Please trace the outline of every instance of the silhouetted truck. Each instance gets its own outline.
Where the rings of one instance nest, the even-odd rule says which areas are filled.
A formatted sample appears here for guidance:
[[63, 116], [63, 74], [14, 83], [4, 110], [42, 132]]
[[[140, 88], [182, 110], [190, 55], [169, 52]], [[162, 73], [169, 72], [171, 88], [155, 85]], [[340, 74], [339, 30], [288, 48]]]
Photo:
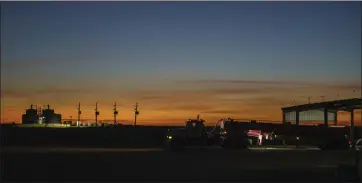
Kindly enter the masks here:
[[175, 129], [169, 129], [166, 138], [165, 149], [175, 151], [180, 151], [184, 149], [184, 147], [191, 146], [208, 146], [219, 145], [227, 149], [235, 149], [246, 148], [249, 143], [244, 129], [238, 128], [236, 123], [232, 120], [219, 120], [211, 131], [207, 131], [203, 120], [198, 118], [196, 119], [191, 119], [187, 120], [185, 128]]

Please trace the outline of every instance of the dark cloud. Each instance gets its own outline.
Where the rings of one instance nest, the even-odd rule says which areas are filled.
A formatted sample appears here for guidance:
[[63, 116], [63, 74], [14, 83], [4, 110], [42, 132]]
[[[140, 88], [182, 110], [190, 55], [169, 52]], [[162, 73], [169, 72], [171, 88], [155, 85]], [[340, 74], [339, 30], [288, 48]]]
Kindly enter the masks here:
[[15, 61], [3, 62], [2, 65], [3, 68], [2, 69], [10, 70], [25, 69], [31, 67], [35, 67], [48, 64], [49, 61], [44, 59], [36, 59], [38, 60], [33, 60]]
[[295, 86], [304, 87], [317, 87], [335, 89], [347, 89], [347, 90], [351, 89], [360, 90], [362, 86], [361, 83], [357, 82], [353, 83], [337, 83], [333, 84], [327, 83], [304, 82], [296, 81], [281, 81], [261, 80], [223, 80], [212, 79], [208, 80], [198, 80], [180, 81], [184, 83], [199, 84], [228, 84], [247, 85], [266, 86], [275, 85], [279, 87], [282, 86], [292, 86], [297, 87]]
[[162, 107], [155, 108], [157, 109], [155, 110], [170, 111], [177, 110], [194, 111], [201, 111], [213, 109], [209, 106], [204, 104], [198, 104], [188, 103], [186, 104], [175, 104]]
[[[259, 95], [275, 93], [282, 93], [289, 90], [283, 87], [263, 86], [265, 87], [250, 87], [228, 88], [224, 88], [218, 87], [220, 88], [209, 89], [205, 91], [212, 94], [231, 94], [250, 95]], [[297, 88], [293, 88], [293, 91], [297, 91], [301, 89], [302, 88], [295, 87]]]
[[184, 81], [186, 82], [198, 84], [242, 84], [261, 85], [303, 85], [307, 86], [314, 85], [316, 84], [300, 82], [286, 81], [277, 81], [259, 80], [194, 80], [192, 81]]
[[34, 92], [41, 95], [46, 94], [70, 94], [87, 93], [91, 91], [79, 88], [60, 88], [50, 87], [52, 88], [48, 88], [37, 90]]
[[2, 90], [1, 93], [1, 98], [27, 98], [32, 97], [35, 95], [32, 93], [12, 90]]
[[237, 110], [233, 109], [235, 110], [212, 110], [202, 111], [201, 114], [223, 114], [230, 115], [243, 113], [246, 111], [244, 110]]
[[331, 89], [340, 90], [348, 90], [358, 92], [358, 91], [360, 92], [362, 88], [362, 84], [359, 84], [355, 83], [357, 84], [350, 83], [346, 83], [348, 84], [343, 84], [339, 85], [335, 84], [336, 85], [329, 85], [325, 86]]
[[139, 97], [139, 100], [142, 100], [140, 101], [145, 100], [151, 100], [164, 99], [168, 97], [165, 96], [143, 96]]

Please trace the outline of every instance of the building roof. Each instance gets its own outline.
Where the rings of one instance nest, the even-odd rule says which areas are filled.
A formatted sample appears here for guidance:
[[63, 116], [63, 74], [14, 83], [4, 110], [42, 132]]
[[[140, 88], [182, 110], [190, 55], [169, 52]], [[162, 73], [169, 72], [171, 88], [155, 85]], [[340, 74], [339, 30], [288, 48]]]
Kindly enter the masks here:
[[347, 111], [353, 109], [362, 109], [362, 99], [360, 98], [350, 98], [352, 99], [347, 99], [331, 101], [322, 102], [307, 104], [293, 106], [287, 107], [282, 108], [283, 111], [286, 112], [296, 111], [317, 110], [321, 109], [326, 108], [329, 110], [333, 110], [338, 111], [342, 110]]

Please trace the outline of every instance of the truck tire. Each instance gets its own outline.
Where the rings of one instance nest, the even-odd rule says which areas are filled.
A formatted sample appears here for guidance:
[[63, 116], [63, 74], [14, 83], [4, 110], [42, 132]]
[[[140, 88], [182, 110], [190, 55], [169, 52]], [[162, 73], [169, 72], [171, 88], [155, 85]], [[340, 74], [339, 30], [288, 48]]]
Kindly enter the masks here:
[[230, 150], [237, 149], [237, 144], [235, 140], [231, 138], [226, 138], [222, 140], [221, 145], [224, 149]]
[[180, 152], [183, 151], [184, 147], [184, 143], [182, 139], [175, 138], [175, 139], [168, 140], [166, 143], [166, 145], [165, 149], [168, 151], [176, 152]]

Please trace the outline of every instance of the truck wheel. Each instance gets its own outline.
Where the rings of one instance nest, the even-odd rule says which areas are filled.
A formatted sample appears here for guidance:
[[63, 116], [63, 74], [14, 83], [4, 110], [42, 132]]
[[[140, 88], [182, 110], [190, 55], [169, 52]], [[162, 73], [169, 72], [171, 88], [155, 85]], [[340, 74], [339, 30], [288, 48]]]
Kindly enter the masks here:
[[184, 144], [182, 140], [183, 139], [175, 139], [177, 138], [170, 140], [168, 143], [168, 150], [170, 150], [174, 152], [179, 152], [183, 150], [184, 148]]
[[236, 149], [237, 145], [234, 140], [228, 138], [224, 138], [226, 139], [222, 140], [221, 145], [222, 147], [228, 150]]
[[214, 139], [212, 138], [206, 140], [206, 145], [209, 146], [213, 146], [214, 144]]

